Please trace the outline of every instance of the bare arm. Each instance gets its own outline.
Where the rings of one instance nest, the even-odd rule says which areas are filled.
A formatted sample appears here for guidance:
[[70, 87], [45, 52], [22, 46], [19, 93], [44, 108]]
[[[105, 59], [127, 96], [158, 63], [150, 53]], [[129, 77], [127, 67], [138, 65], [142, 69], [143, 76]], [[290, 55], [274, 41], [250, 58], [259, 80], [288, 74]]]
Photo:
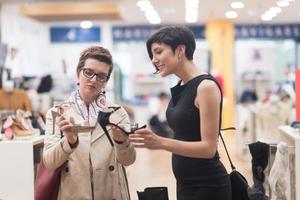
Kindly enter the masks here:
[[[220, 106], [221, 95], [218, 88], [216, 84], [212, 81], [208, 80], [204, 80], [197, 88], [197, 95], [195, 99], [195, 106], [199, 108], [200, 112], [201, 137], [201, 141], [197, 142], [188, 142], [172, 139], [161, 137], [152, 132], [151, 130], [145, 129], [140, 130], [131, 136], [131, 138], [136, 147], [144, 147], [152, 149], [163, 149], [179, 155], [190, 157], [199, 158], [211, 158], [215, 155], [217, 147], [218, 141]], [[138, 139], [142, 138], [143, 140]]]

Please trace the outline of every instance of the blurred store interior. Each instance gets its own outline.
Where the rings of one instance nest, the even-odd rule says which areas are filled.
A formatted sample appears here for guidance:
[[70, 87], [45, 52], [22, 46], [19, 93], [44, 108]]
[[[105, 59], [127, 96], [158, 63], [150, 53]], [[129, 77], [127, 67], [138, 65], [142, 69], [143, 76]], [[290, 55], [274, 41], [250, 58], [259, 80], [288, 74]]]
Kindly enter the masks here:
[[[179, 81], [174, 76], [163, 78], [158, 74], [154, 74], [155, 70], [148, 56], [145, 42], [151, 33], [163, 26], [177, 24], [186, 25], [194, 32], [196, 39], [196, 50], [193, 58], [197, 66], [217, 77], [223, 85], [224, 97], [223, 127], [234, 126], [238, 130], [223, 132], [230, 153], [237, 168], [247, 179], [249, 185], [253, 186], [252, 159], [248, 144], [262, 142], [269, 145], [268, 165], [264, 172], [266, 176], [264, 184], [266, 195], [271, 198], [273, 194], [268, 177], [275, 159], [277, 144], [284, 142], [288, 147], [288, 162], [285, 169], [288, 185], [284, 193], [287, 200], [300, 200], [300, 173], [295, 170], [300, 167], [300, 125], [294, 122], [300, 119], [300, 0], [294, 0], [167, 0], [77, 0], [73, 1], [59, 0], [46, 1], [42, 0], [0, 0], [0, 74], [2, 93], [4, 85], [12, 90], [21, 90], [20, 96], [15, 97], [29, 102], [28, 110], [32, 113], [40, 127], [29, 137], [10, 140], [5, 139], [3, 124], [7, 116], [15, 114], [16, 110], [8, 105], [13, 99], [0, 108], [1, 125], [0, 150], [0, 200], [33, 200], [35, 175], [43, 140], [43, 124], [46, 112], [53, 105], [68, 98], [71, 92], [76, 90], [76, 68], [80, 52], [87, 47], [94, 45], [102, 45], [110, 50], [113, 56], [114, 66], [112, 77], [108, 83], [106, 94], [109, 101], [126, 106], [131, 113], [134, 122], [149, 125], [151, 117], [159, 114], [158, 94], [165, 93], [170, 97], [170, 89]], [[127, 173], [132, 200], [138, 200], [136, 191], [142, 191], [147, 187], [167, 186], [170, 200], [176, 199], [176, 185], [171, 165], [171, 153], [155, 150], [137, 149], [137, 161], [127, 168]], [[219, 149], [221, 158], [228, 172], [232, 171], [220, 140]], [[23, 143], [29, 142], [33, 151], [23, 152], [19, 155], [8, 151], [21, 148]], [[5, 95], [0, 93], [0, 102], [8, 101]], [[24, 163], [24, 169], [16, 173]], [[19, 156], [23, 159], [16, 161]]]

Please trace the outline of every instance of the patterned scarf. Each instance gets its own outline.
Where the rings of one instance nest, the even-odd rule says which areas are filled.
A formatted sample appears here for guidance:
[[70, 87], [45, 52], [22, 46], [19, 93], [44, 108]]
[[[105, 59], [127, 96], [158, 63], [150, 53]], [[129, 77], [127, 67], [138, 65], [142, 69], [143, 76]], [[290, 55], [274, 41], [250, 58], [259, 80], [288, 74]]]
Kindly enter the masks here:
[[90, 125], [95, 125], [97, 122], [97, 118], [99, 111], [100, 111], [107, 107], [107, 104], [106, 99], [104, 95], [101, 95], [95, 100], [87, 106], [80, 97], [78, 89], [77, 91], [72, 92], [69, 98], [69, 101], [75, 103], [77, 111], [81, 114], [84, 119], [88, 121]]

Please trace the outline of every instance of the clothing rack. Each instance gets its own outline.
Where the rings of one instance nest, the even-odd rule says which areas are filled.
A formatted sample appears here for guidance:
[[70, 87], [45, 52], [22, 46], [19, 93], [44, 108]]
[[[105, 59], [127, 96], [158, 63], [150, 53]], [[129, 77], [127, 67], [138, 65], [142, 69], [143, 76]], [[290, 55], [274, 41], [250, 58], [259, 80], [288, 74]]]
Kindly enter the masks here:
[[[269, 146], [276, 147], [277, 147], [277, 144], [269, 144]], [[287, 145], [288, 148], [293, 149], [296, 147], [294, 146], [289, 145], [288, 147]], [[245, 143], [245, 145], [249, 145], [253, 143]]]
[[[294, 177], [295, 171], [295, 146], [287, 145], [288, 151], [289, 175], [290, 181], [289, 179], [290, 184], [289, 189], [287, 200], [296, 200], [296, 194], [295, 189], [296, 191], [295, 184], [295, 175]], [[277, 144], [269, 144], [269, 158], [268, 165], [266, 173], [268, 177], [273, 165], [274, 160], [277, 149]], [[269, 185], [268, 183], [268, 188], [270, 200], [272, 197], [272, 193]]]
[[[295, 146], [291, 145], [288, 145], [287, 148], [288, 148], [289, 170], [290, 183], [288, 195], [287, 200], [296, 200], [296, 196], [295, 179]], [[275, 156], [277, 149], [277, 144], [275, 144], [271, 143], [273, 144], [268, 144], [269, 146], [269, 155], [268, 166], [265, 171], [265, 175], [268, 177], [274, 162]], [[270, 200], [272, 196], [272, 193], [268, 182], [268, 178], [266, 178], [265, 183], [267, 183], [266, 193], [268, 190]], [[247, 143], [244, 145], [249, 145], [253, 143]]]
[[[288, 154], [290, 155], [291, 154], [295, 154], [295, 146], [288, 145], [287, 147], [288, 149]], [[276, 147], [275, 151], [276, 149], [277, 151], [277, 144], [269, 144], [271, 148], [272, 147]]]

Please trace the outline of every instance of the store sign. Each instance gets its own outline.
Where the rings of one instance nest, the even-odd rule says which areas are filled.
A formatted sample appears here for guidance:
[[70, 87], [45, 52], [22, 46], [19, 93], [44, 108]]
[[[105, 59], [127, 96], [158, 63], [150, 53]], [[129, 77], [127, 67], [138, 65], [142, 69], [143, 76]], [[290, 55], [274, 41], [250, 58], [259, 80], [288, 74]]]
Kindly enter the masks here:
[[94, 27], [87, 29], [83, 29], [79, 27], [50, 27], [50, 38], [51, 42], [55, 43], [56, 42], [100, 42], [101, 38], [101, 31], [100, 27]]
[[112, 28], [113, 40], [116, 41], [137, 40], [138, 42], [139, 40], [143, 41], [147, 40], [152, 33], [156, 31], [160, 27], [148, 26], [115, 26]]
[[[160, 26], [114, 26], [112, 29], [113, 37], [113, 41], [125, 41], [130, 40], [141, 41], [145, 41], [149, 38], [151, 34], [160, 28]], [[194, 33], [196, 38], [204, 38], [204, 26], [189, 26], [189, 27]]]
[[[238, 39], [260, 38], [267, 39], [292, 39], [300, 41], [300, 24], [278, 24], [274, 25], [268, 24], [261, 24], [257, 25], [235, 25], [235, 38]], [[113, 26], [112, 30], [113, 36], [113, 41], [126, 41], [131, 40], [142, 41], [146, 41], [150, 36], [154, 32], [160, 28], [160, 26]], [[205, 39], [205, 26], [187, 26], [194, 32], [196, 39]]]
[[300, 41], [300, 24], [279, 24], [273, 25], [266, 24], [262, 25], [236, 25], [235, 28], [235, 37], [239, 39], [242, 38], [257, 38], [276, 39], [294, 39], [298, 41]]

